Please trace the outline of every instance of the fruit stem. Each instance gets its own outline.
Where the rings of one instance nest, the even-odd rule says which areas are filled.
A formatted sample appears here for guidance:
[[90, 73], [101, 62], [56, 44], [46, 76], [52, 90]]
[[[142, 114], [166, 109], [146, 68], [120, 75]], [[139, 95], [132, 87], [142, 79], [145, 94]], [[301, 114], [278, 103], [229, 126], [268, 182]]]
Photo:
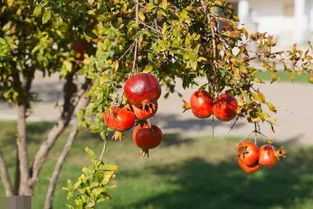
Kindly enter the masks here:
[[212, 140], [216, 139], [215, 138], [215, 117], [213, 114], [212, 119]]

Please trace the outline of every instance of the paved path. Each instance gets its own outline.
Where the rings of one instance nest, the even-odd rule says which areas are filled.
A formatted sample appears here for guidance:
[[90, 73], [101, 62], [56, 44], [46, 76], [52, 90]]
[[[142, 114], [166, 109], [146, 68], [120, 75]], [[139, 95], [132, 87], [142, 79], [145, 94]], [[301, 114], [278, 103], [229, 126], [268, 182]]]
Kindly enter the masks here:
[[[268, 84], [260, 86], [269, 101], [270, 101], [278, 107], [276, 133], [273, 134], [267, 124], [262, 125], [262, 130], [265, 134], [274, 139], [288, 143], [301, 144], [313, 144], [313, 85], [285, 83], [280, 83], [276, 84]], [[166, 101], [163, 97], [159, 102], [159, 110], [155, 118], [158, 125], [167, 133], [181, 133], [182, 138], [198, 135], [210, 135], [212, 132], [212, 124], [210, 119], [198, 119], [194, 117], [190, 111], [182, 114], [182, 99], [175, 95], [171, 95]], [[59, 112], [52, 102], [59, 97], [61, 102], [62, 95], [61, 91], [62, 87], [56, 78], [53, 78], [48, 80], [35, 82], [34, 88], [41, 92], [39, 97], [42, 101], [34, 104], [32, 109], [33, 115], [28, 119], [35, 121], [53, 121], [58, 117]], [[239, 120], [233, 130], [229, 134], [229, 130], [233, 122], [222, 123], [217, 121], [215, 124], [215, 134], [218, 136], [235, 136], [246, 137], [253, 129], [252, 125], [243, 120]], [[9, 119], [15, 119], [15, 108], [0, 103], [0, 120]], [[180, 90], [186, 99], [189, 98], [193, 91], [192, 89], [186, 90]]]

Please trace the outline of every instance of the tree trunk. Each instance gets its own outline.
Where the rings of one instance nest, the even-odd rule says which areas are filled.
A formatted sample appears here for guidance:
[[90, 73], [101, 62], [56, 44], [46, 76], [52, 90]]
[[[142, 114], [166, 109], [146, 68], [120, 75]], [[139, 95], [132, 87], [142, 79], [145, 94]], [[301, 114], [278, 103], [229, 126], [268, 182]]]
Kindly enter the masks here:
[[58, 158], [52, 175], [50, 179], [49, 184], [48, 190], [45, 201], [44, 209], [52, 209], [52, 202], [54, 195], [55, 190], [58, 178], [62, 168], [65, 160], [70, 150], [78, 132], [78, 125], [77, 118], [73, 125], [72, 130], [68, 137], [65, 145], [63, 149], [63, 150]]
[[[72, 126], [72, 129], [67, 139], [62, 152], [61, 153], [58, 158], [52, 175], [50, 179], [48, 190], [45, 201], [44, 209], [52, 209], [52, 203], [58, 178], [66, 158], [72, 146], [78, 132], [78, 120], [76, 117]], [[87, 98], [83, 95], [77, 106], [77, 111], [78, 111], [84, 108], [89, 104], [91, 98]]]
[[20, 178], [20, 183], [19, 190], [18, 194], [21, 196], [31, 196], [32, 194], [32, 189], [29, 184], [29, 177], [28, 156], [27, 148], [26, 131], [26, 111], [25, 102], [20, 102], [17, 107], [17, 116], [18, 114], [17, 123], [17, 133], [18, 131], [17, 145], [19, 162]]
[[2, 153], [0, 153], [0, 171], [1, 177], [5, 190], [5, 195], [8, 197], [13, 195], [13, 190], [9, 175], [7, 169], [6, 165], [5, 164], [4, 159], [2, 155]]
[[20, 166], [19, 160], [18, 151], [16, 148], [16, 158], [15, 173], [14, 188], [14, 195], [17, 196], [19, 191], [20, 181], [20, 173], [19, 164]]

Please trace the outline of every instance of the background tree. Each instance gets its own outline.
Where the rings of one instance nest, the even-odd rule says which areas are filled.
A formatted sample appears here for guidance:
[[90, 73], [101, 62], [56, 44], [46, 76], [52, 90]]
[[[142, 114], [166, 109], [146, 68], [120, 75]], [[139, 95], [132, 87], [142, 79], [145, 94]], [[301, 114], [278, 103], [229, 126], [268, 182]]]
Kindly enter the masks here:
[[[136, 1], [116, 0], [97, 0], [79, 1], [44, 0], [40, 2], [32, 1], [16, 1], [8, 0], [0, 4], [0, 35], [0, 98], [16, 105], [18, 117], [17, 124], [18, 137], [16, 141], [17, 154], [16, 163], [17, 167], [14, 187], [10, 180], [3, 158], [0, 155], [0, 169], [7, 196], [16, 195], [32, 195], [34, 186], [38, 180], [39, 173], [49, 153], [55, 142], [68, 126], [75, 111], [81, 110], [78, 116], [83, 125], [93, 132], [98, 132], [105, 140], [110, 130], [103, 123], [103, 112], [116, 103], [120, 102], [125, 103], [123, 96], [119, 91], [123, 84], [131, 75], [142, 72], [154, 73], [159, 79], [160, 83], [166, 90], [164, 96], [174, 93], [177, 79], [181, 79], [184, 88], [195, 87], [205, 89], [214, 97], [223, 92], [236, 96], [239, 102], [238, 117], [243, 117], [253, 124], [256, 132], [260, 133], [258, 123], [267, 122], [273, 127], [275, 120], [270, 116], [265, 107], [276, 113], [276, 107], [267, 101], [261, 91], [256, 87], [256, 83], [264, 83], [255, 75], [263, 69], [271, 73], [273, 82], [278, 80], [277, 66], [290, 73], [307, 73], [313, 81], [312, 60], [312, 48], [306, 51], [299, 50], [295, 45], [288, 51], [274, 51], [275, 42], [273, 38], [265, 33], [249, 34], [245, 28], [239, 26], [238, 19], [230, 5], [224, 0], [209, 1], [205, 0], [186, 1], [176, 0], [170, 1], [164, 0]], [[59, 118], [37, 150], [32, 163], [27, 153], [26, 122], [32, 102], [37, 100], [31, 86], [37, 72], [47, 76], [58, 74], [64, 83], [64, 96], [62, 110]], [[77, 208], [93, 207], [103, 197], [109, 197], [103, 190], [97, 196], [80, 187], [86, 182], [79, 178], [74, 187], [71, 183], [67, 186], [70, 196], [79, 190], [80, 194], [75, 196], [75, 203]], [[65, 148], [56, 164], [47, 197], [45, 208], [50, 208], [54, 190], [61, 167], [78, 131], [77, 124], [74, 123]], [[73, 81], [79, 75], [85, 82], [79, 86], [77, 94], [73, 89]], [[84, 172], [97, 172], [102, 164], [100, 160], [93, 169]], [[117, 168], [110, 168], [108, 175], [112, 176], [111, 172]], [[206, 78], [205, 82], [199, 82], [199, 78]], [[88, 183], [93, 183], [92, 178]]]

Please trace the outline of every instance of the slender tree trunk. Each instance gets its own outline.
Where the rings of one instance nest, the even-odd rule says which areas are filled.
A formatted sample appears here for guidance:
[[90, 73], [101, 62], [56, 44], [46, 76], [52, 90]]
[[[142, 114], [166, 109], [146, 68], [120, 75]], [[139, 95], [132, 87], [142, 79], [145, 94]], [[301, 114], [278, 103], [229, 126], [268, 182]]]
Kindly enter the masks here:
[[[63, 150], [59, 156], [55, 165], [55, 167], [52, 175], [50, 179], [48, 190], [45, 201], [45, 204], [43, 209], [52, 209], [53, 198], [54, 196], [55, 190], [59, 176], [60, 173], [67, 156], [72, 146], [78, 132], [78, 120], [77, 117], [74, 121], [71, 132], [68, 137], [64, 146]], [[90, 101], [90, 98], [87, 98], [83, 96], [78, 105], [77, 104], [77, 109], [78, 111], [86, 107]]]
[[18, 195], [20, 183], [20, 173], [19, 164], [20, 166], [19, 160], [18, 151], [16, 148], [16, 158], [15, 173], [14, 189], [14, 195]]
[[5, 194], [7, 197], [12, 196], [13, 196], [13, 189], [8, 172], [3, 158], [2, 153], [0, 153], [0, 171], [1, 177], [5, 190]]
[[21, 102], [17, 107], [17, 112], [18, 116], [17, 121], [17, 129], [18, 133], [17, 144], [19, 163], [20, 176], [20, 180], [19, 195], [22, 196], [31, 196], [32, 194], [32, 189], [29, 184], [29, 173], [27, 148], [26, 131], [26, 111], [25, 102]]
[[65, 145], [63, 149], [63, 150], [58, 158], [52, 175], [50, 179], [48, 190], [45, 201], [44, 209], [52, 209], [52, 202], [54, 195], [55, 190], [58, 178], [62, 168], [65, 160], [70, 150], [78, 132], [78, 124], [77, 119], [76, 119], [73, 125], [72, 130], [68, 137]]

